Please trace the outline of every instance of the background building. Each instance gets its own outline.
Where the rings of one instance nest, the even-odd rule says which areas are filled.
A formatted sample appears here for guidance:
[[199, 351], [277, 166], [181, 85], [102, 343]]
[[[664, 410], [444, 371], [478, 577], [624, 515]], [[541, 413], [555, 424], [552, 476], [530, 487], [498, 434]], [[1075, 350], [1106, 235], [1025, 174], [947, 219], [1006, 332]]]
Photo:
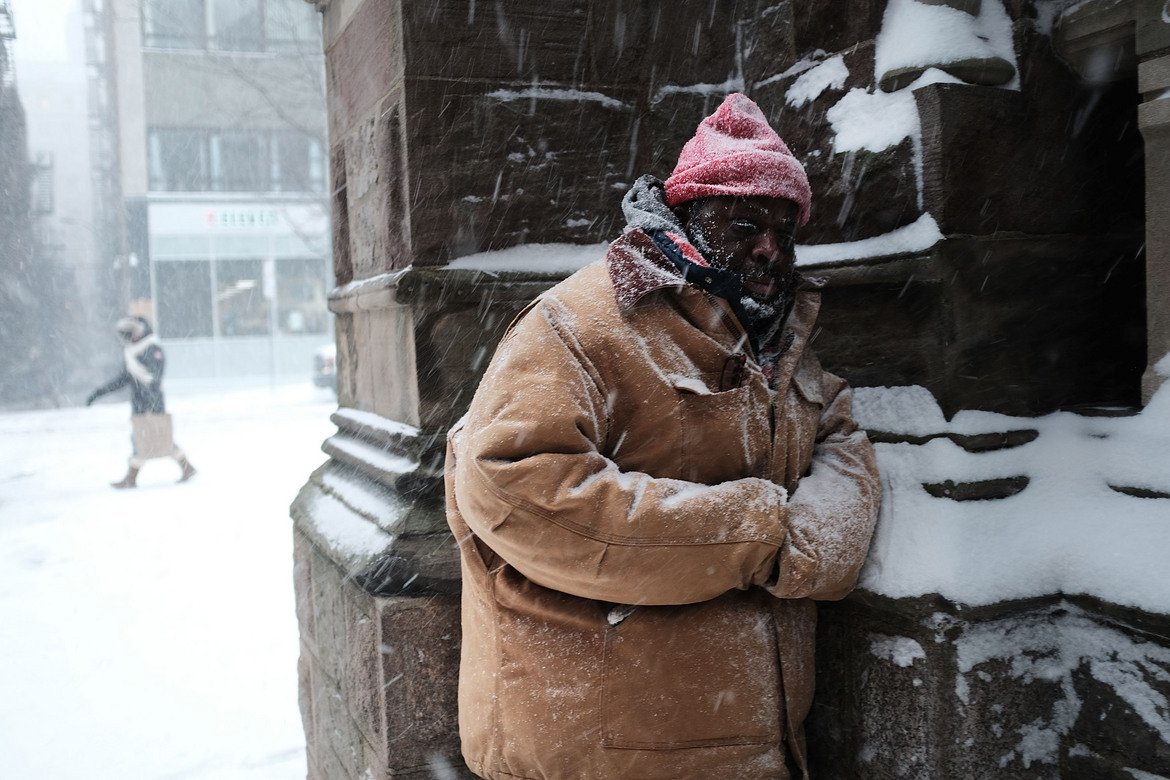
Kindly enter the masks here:
[[301, 0], [94, 0], [90, 5], [92, 104], [96, 134], [115, 134], [95, 143], [95, 173], [123, 208], [107, 218], [109, 248], [123, 305], [153, 318], [168, 348], [168, 375], [173, 378], [308, 375], [314, 349], [333, 340], [325, 294], [331, 285], [323, 75], [319, 16]]
[[[0, 2], [0, 405], [17, 407], [62, 404], [84, 373], [85, 346], [78, 340], [85, 314], [76, 296], [78, 267], [84, 267], [85, 245], [67, 246], [58, 233], [59, 220], [77, 204], [68, 193], [59, 198], [56, 192], [54, 152], [41, 146], [30, 156], [29, 130], [38, 126], [42, 115], [35, 110], [31, 121], [22, 98], [14, 56], [17, 27], [9, 1]], [[41, 108], [41, 87], [46, 85], [32, 74], [34, 106]]]

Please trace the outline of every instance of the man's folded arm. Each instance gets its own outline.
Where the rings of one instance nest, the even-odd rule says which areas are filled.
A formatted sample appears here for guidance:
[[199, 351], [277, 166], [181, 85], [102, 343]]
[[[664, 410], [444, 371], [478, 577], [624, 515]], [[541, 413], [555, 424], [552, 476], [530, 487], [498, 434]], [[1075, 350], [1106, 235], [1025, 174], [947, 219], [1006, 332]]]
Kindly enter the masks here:
[[788, 532], [780, 552], [777, 571], [766, 587], [774, 595], [783, 598], [841, 599], [852, 590], [865, 559], [880, 506], [881, 485], [872, 444], [854, 422], [851, 409], [852, 391], [842, 379], [826, 372], [821, 380], [824, 394], [829, 400], [822, 413], [810, 473], [802, 478], [788, 501]]
[[762, 584], [774, 572], [776, 556], [785, 536], [785, 489], [761, 478], [745, 478], [712, 486], [624, 471], [602, 453], [607, 434], [606, 389], [577, 342], [557, 327], [555, 312], [543, 305], [526, 315], [506, 338], [488, 370], [464, 426], [454, 431], [456, 503], [468, 526], [496, 553], [534, 583], [579, 596], [618, 603], [643, 604], [679, 604], [705, 601], [731, 589]]

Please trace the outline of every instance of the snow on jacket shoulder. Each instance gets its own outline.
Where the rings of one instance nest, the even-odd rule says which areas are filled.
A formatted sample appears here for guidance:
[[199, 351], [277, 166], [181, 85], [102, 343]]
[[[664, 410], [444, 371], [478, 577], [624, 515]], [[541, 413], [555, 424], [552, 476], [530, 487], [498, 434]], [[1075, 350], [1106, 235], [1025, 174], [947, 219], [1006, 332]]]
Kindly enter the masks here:
[[745, 333], [725, 302], [681, 281], [646, 234], [634, 230], [612, 244], [606, 261], [585, 268], [531, 304], [502, 340], [467, 414], [449, 435], [448, 518], [461, 544], [464, 569], [464, 652], [460, 686], [460, 722], [465, 758], [484, 777], [784, 777], [783, 733], [799, 748], [799, 730], [811, 696], [812, 598], [839, 598], [852, 587], [868, 546], [879, 498], [872, 448], [849, 416], [849, 392], [843, 381], [824, 372], [806, 344], [819, 303], [816, 293], [802, 293], [789, 323], [792, 344], [771, 369], [772, 382], [745, 349]]

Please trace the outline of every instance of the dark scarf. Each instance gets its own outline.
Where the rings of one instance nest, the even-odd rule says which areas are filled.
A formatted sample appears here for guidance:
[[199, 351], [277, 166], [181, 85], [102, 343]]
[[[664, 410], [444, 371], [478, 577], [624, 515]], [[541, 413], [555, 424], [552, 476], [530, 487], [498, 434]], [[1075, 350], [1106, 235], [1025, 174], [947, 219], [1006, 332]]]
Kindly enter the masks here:
[[750, 309], [742, 303], [745, 296], [740, 278], [730, 272], [699, 264], [687, 258], [685, 252], [668, 233], [681, 237], [686, 235], [684, 228], [672, 210], [666, 206], [664, 188], [661, 181], [649, 174], [638, 178], [623, 200], [622, 206], [627, 222], [626, 230], [640, 229], [649, 234], [663, 253], [678, 269], [686, 281], [727, 301], [746, 331], [754, 353], [762, 364], [765, 356], [773, 356], [784, 351], [777, 338], [794, 304], [795, 292], [800, 282], [799, 274], [794, 278], [791, 289], [784, 291], [780, 308], [768, 316]]

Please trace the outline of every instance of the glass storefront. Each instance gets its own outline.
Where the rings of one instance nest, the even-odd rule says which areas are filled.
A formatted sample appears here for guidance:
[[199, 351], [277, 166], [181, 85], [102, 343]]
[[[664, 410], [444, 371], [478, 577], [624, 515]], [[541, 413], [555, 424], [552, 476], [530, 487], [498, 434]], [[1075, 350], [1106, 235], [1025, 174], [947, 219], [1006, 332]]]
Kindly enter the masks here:
[[153, 203], [149, 208], [152, 295], [159, 333], [168, 343], [168, 374], [189, 377], [237, 376], [282, 373], [308, 375], [313, 350], [333, 341], [332, 316], [327, 307], [327, 295], [333, 284], [324, 204], [233, 204]]

